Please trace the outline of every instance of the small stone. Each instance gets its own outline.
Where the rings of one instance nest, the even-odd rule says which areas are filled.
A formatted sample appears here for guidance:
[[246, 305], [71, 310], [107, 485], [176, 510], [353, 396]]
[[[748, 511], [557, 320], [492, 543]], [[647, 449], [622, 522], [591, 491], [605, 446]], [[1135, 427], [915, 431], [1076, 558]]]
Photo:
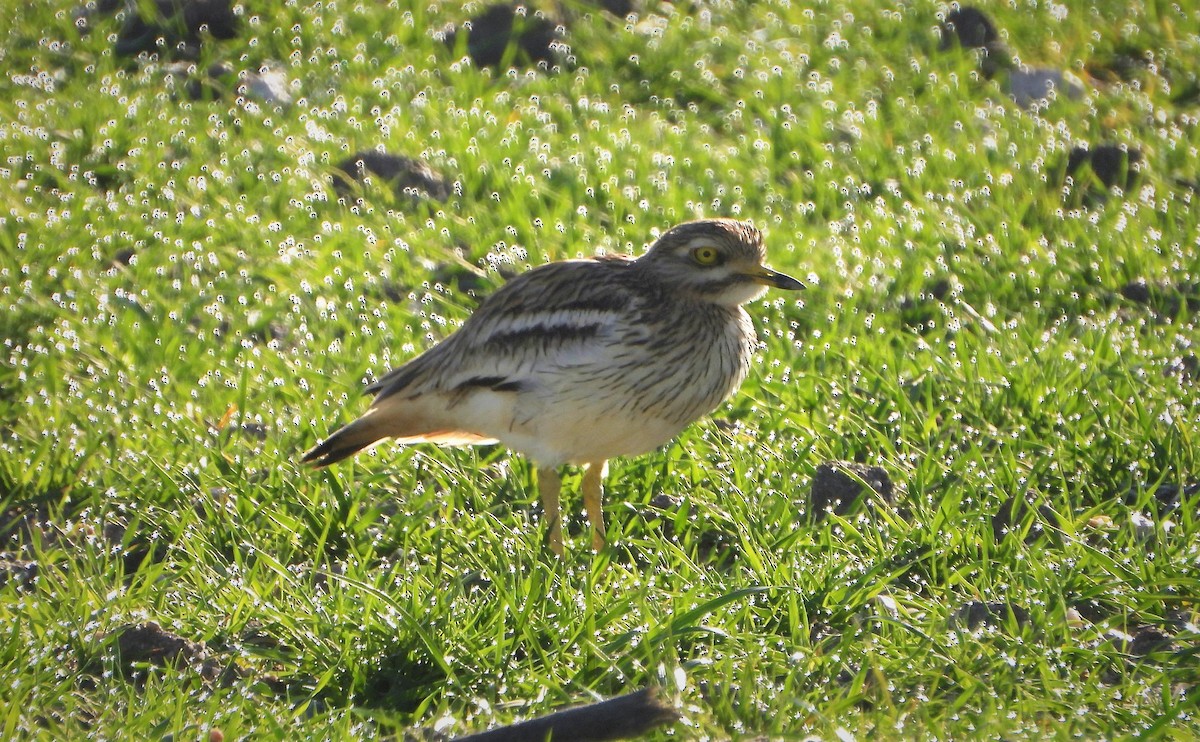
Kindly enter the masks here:
[[282, 70], [269, 66], [264, 66], [257, 72], [249, 72], [242, 75], [237, 86], [237, 93], [247, 99], [275, 107], [288, 107], [294, 102], [290, 90], [290, 81]]
[[996, 28], [985, 12], [969, 5], [950, 12], [940, 26], [941, 38], [941, 49], [946, 50], [956, 45], [966, 48], [986, 48], [1001, 42]]
[[38, 574], [38, 566], [36, 562], [30, 561], [20, 561], [0, 560], [0, 589], [11, 583], [20, 588], [32, 585]]
[[1173, 360], [1163, 371], [1164, 376], [1177, 376], [1184, 381], [1200, 379], [1200, 357], [1192, 353], [1187, 353]]
[[1127, 650], [1132, 656], [1143, 657], [1153, 653], [1174, 651], [1176, 647], [1173, 637], [1154, 627], [1141, 627], [1128, 644]]
[[1023, 498], [1014, 495], [1007, 500], [992, 518], [993, 537], [998, 543], [1015, 529], [1022, 528], [1031, 511], [1036, 507], [1036, 515], [1025, 538], [1025, 543], [1032, 543], [1045, 534], [1045, 525], [1057, 525], [1057, 517], [1052, 507], [1045, 503], [1037, 504], [1038, 493], [1029, 490]]
[[1077, 172], [1087, 164], [1095, 176], [1105, 188], [1120, 187], [1123, 191], [1128, 191], [1135, 187], [1143, 159], [1142, 151], [1111, 144], [1106, 144], [1091, 148], [1083, 144], [1073, 148], [1068, 157], [1067, 174], [1078, 180]]
[[1072, 75], [1061, 70], [1046, 68], [1032, 68], [1020, 67], [1009, 70], [1006, 85], [1007, 92], [1017, 105], [1025, 108], [1044, 103], [1054, 96], [1075, 100], [1081, 98], [1085, 92], [1085, 88], [1081, 81]]
[[1085, 66], [1088, 75], [1107, 83], [1132, 82], [1149, 69], [1154, 61], [1154, 55], [1151, 51], [1127, 45], [1099, 58], [1089, 60]]
[[1091, 623], [1096, 624], [1106, 621], [1116, 613], [1116, 609], [1095, 599], [1087, 599], [1074, 601], [1070, 608], [1084, 620]]
[[952, 627], [960, 628], [965, 626], [970, 631], [984, 626], [995, 627], [1004, 627], [1010, 616], [1018, 628], [1029, 624], [1030, 616], [1027, 610], [1020, 606], [1005, 602], [992, 602], [970, 601], [957, 610], [953, 615], [950, 622]]
[[107, 638], [112, 640], [117, 672], [124, 678], [134, 678], [140, 670], [139, 666], [148, 664], [160, 667], [182, 668], [188, 666], [195, 667], [204, 680], [214, 680], [220, 675], [220, 668], [210, 656], [203, 642], [193, 642], [166, 631], [153, 621], [139, 624], [128, 625], [109, 634]]
[[199, 45], [205, 34], [219, 40], [234, 38], [240, 31], [240, 19], [234, 10], [232, 0], [156, 0], [149, 6], [140, 2], [127, 2], [125, 22], [116, 39], [115, 52], [121, 56], [135, 56], [142, 53], [168, 52], [171, 56], [193, 59], [199, 56]]
[[1154, 521], [1141, 513], [1134, 512], [1130, 514], [1130, 524], [1134, 532], [1135, 538], [1140, 541], [1147, 541], [1154, 538], [1156, 531], [1156, 525]]
[[122, 5], [122, 0], [91, 0], [78, 7], [72, 13], [74, 24], [78, 32], [82, 35], [87, 35], [91, 30], [91, 24], [94, 17], [114, 14]]
[[[1177, 511], [1185, 501], [1190, 502], [1200, 494], [1200, 482], [1194, 482], [1186, 485], [1167, 483], [1159, 485], [1154, 489], [1151, 502], [1144, 503], [1158, 509], [1159, 513]], [[1125, 503], [1130, 506], [1143, 507], [1143, 501], [1147, 487], [1135, 484], [1126, 494]]]
[[1182, 632], [1193, 635], [1200, 634], [1200, 607], [1192, 606], [1188, 608], [1172, 608], [1166, 612], [1165, 623], [1177, 633]]
[[214, 101], [222, 98], [233, 85], [234, 79], [234, 69], [231, 65], [222, 62], [214, 63], [201, 72], [194, 62], [183, 62], [168, 63], [162, 69], [177, 89], [185, 91], [187, 98], [194, 101]]
[[1145, 280], [1139, 279], [1125, 284], [1120, 290], [1121, 295], [1127, 299], [1136, 303], [1143, 304], [1149, 304], [1152, 298], [1152, 293], [1150, 288]]
[[868, 489], [885, 502], [892, 502], [894, 498], [894, 488], [886, 470], [880, 467], [842, 461], [834, 461], [819, 464], [813, 478], [809, 507], [810, 518], [821, 519], [830, 511], [841, 517], [849, 514], [864, 500]]
[[901, 616], [898, 604], [896, 600], [889, 596], [880, 594], [874, 598], [874, 602], [880, 613], [893, 619], [897, 619]]
[[[561, 42], [561, 35], [558, 24], [521, 4], [500, 3], [489, 6], [462, 25], [467, 34], [466, 51], [477, 67], [498, 67], [504, 60], [510, 45], [515, 45], [516, 55], [510, 60], [513, 65], [544, 62], [549, 64], [555, 62]], [[458, 30], [450, 28], [441, 33], [446, 44], [453, 49], [458, 42]]]
[[430, 282], [450, 287], [456, 292], [473, 295], [490, 287], [485, 270], [459, 262], [446, 262], [433, 265], [429, 270]]
[[248, 438], [260, 441], [266, 440], [268, 436], [268, 430], [266, 426], [260, 423], [242, 423], [239, 427], [240, 432]]
[[619, 18], [623, 19], [635, 11], [635, 3], [631, 0], [599, 0], [599, 5], [606, 10]]
[[355, 192], [354, 182], [363, 182], [369, 177], [374, 176], [387, 183], [395, 190], [398, 196], [406, 196], [414, 200], [429, 198], [439, 201], [444, 201], [449, 198], [452, 188], [444, 177], [436, 173], [424, 162], [401, 155], [397, 155], [377, 150], [365, 150], [350, 156], [338, 164], [333, 179], [334, 190], [339, 197], [349, 199]]
[[676, 531], [677, 518], [681, 515], [688, 525], [686, 531], [695, 538], [698, 558], [707, 561], [723, 561], [739, 554], [740, 546], [736, 533], [722, 528], [717, 524], [702, 516], [696, 506], [689, 504], [685, 505], [683, 500], [661, 492], [652, 498], [645, 509], [638, 513], [646, 522], [658, 521], [662, 535], [666, 538], [678, 541], [685, 535]]
[[664, 493], [660, 493], [651, 498], [648, 504], [653, 508], [661, 511], [676, 510], [683, 504], [681, 499]]

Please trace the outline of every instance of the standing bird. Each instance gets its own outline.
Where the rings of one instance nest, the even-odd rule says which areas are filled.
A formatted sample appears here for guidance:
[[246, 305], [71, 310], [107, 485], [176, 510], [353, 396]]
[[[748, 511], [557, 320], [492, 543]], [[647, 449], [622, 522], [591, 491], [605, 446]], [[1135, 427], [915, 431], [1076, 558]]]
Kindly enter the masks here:
[[619, 256], [563, 261], [540, 266], [512, 280], [489, 298], [450, 337], [366, 387], [376, 397], [369, 410], [306, 453], [302, 460], [322, 467], [341, 460], [385, 438], [402, 443], [479, 444], [500, 442], [537, 462], [539, 491], [548, 523], [550, 549], [562, 557], [559, 467], [565, 464], [586, 464], [582, 487], [585, 509], [593, 529], [593, 549], [603, 548], [602, 482], [608, 458], [644, 454], [675, 437], [692, 422], [715, 409], [746, 378], [758, 337], [742, 305], [760, 296], [768, 286], [788, 290], [802, 289], [803, 283], [765, 267], [762, 234], [748, 222], [714, 219], [679, 224], [663, 234], [641, 258]]

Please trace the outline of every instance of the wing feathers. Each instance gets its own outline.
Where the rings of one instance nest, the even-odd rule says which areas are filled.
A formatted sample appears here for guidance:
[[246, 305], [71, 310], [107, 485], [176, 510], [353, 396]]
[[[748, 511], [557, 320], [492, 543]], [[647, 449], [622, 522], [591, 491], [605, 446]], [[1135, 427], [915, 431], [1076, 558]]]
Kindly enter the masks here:
[[611, 272], [627, 270], [631, 263], [624, 259], [607, 259], [564, 261], [536, 268], [508, 282], [482, 304], [456, 332], [420, 356], [391, 371], [365, 389], [376, 397], [370, 409], [360, 418], [342, 428], [305, 454], [303, 460], [321, 467], [342, 460], [386, 437], [402, 443], [430, 442], [451, 445], [493, 443], [495, 438], [465, 429], [506, 430], [512, 426], [516, 396], [539, 382], [530, 373], [560, 365], [576, 367], [605, 352], [607, 338], [641, 311], [641, 297], [611, 278]]

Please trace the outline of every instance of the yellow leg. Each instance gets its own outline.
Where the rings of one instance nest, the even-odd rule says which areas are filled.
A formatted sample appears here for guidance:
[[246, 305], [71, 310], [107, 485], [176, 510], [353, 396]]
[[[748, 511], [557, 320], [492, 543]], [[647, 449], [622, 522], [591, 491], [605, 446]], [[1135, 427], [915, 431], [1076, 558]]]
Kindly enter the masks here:
[[581, 487], [587, 516], [593, 528], [592, 541], [592, 547], [594, 551], [600, 551], [606, 544], [606, 532], [603, 515], [602, 504], [603, 480], [607, 472], [607, 465], [605, 461], [590, 463], [584, 474]]
[[561, 526], [562, 522], [560, 501], [561, 479], [555, 467], [545, 467], [537, 469], [538, 487], [549, 531], [549, 547], [561, 559], [564, 555]]

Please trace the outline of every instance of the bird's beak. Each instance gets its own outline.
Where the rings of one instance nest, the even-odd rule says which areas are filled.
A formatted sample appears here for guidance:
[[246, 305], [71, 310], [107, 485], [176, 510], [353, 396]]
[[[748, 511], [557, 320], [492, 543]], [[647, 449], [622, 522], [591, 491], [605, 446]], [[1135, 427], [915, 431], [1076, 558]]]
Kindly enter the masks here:
[[795, 290], [804, 289], [805, 285], [794, 278], [764, 267], [759, 267], [742, 274], [753, 282], [767, 286], [785, 290]]

